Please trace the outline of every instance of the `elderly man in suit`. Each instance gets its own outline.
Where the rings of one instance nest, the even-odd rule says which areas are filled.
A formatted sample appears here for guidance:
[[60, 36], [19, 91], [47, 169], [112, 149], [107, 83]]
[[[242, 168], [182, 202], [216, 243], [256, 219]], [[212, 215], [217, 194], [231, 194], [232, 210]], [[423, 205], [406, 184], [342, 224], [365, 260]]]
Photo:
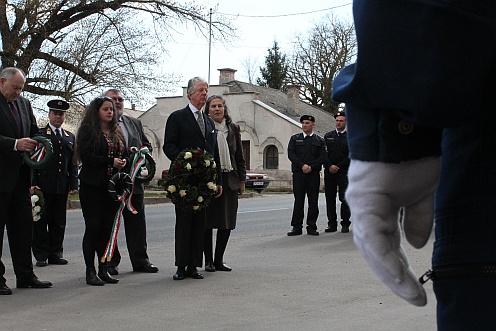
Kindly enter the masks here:
[[73, 157], [75, 142], [74, 134], [62, 128], [65, 118], [65, 112], [71, 107], [65, 100], [52, 100], [47, 103], [49, 110], [49, 123], [41, 131], [42, 135], [50, 139], [54, 150], [53, 157], [45, 168], [34, 170], [32, 184], [40, 189], [44, 196], [44, 211], [39, 221], [34, 223], [32, 251], [36, 261], [36, 266], [42, 267], [48, 264], [64, 265], [69, 262], [63, 258], [63, 243], [66, 225], [66, 214], [68, 195], [78, 193], [77, 165]]
[[[23, 160], [23, 152], [34, 152], [37, 142], [30, 138], [39, 132], [30, 102], [26, 99], [20, 96], [26, 80], [25, 75], [21, 70], [11, 67], [1, 70], [0, 77], [0, 171], [3, 177], [0, 181], [0, 258], [2, 252], [4, 229], [7, 228], [7, 232], [14, 271], [17, 281], [17, 288], [45, 288], [53, 286], [50, 282], [40, 280], [34, 275], [31, 255], [32, 231], [33, 217], [30, 196], [31, 179], [30, 170]], [[0, 295], [10, 295], [13, 291], [6, 285], [5, 272], [5, 265], [0, 260]]]
[[[144, 184], [136, 180], [132, 197], [132, 204], [138, 213], [134, 214], [125, 208], [122, 213], [124, 220], [125, 232], [127, 247], [134, 272], [157, 273], [159, 269], [150, 262], [147, 253], [146, 226], [146, 222], [144, 200]], [[118, 115], [119, 119], [118, 123], [124, 134], [126, 141], [127, 149], [133, 147], [140, 148], [144, 146], [148, 147], [151, 152], [152, 148], [144, 132], [142, 124], [139, 119], [124, 115], [124, 100], [122, 92], [117, 89], [109, 89], [103, 95], [113, 99]], [[108, 271], [110, 275], [118, 275], [118, 267], [121, 257], [118, 247], [116, 247], [112, 261], [110, 261]]]
[[[208, 91], [208, 85], [206, 81], [198, 77], [188, 80], [187, 93], [190, 102], [185, 108], [172, 112], [167, 120], [165, 131], [163, 150], [167, 157], [173, 162], [185, 148], [201, 148], [213, 155], [216, 163], [220, 165], [217, 137], [213, 120], [202, 111], [207, 99]], [[203, 266], [204, 231], [205, 233], [206, 210], [202, 209], [196, 212], [184, 210], [176, 205], [175, 210], [176, 215], [175, 238], [175, 264], [178, 270], [173, 277], [174, 280], [183, 280], [186, 276], [196, 279], [202, 279], [203, 275], [196, 268]], [[222, 194], [221, 177], [218, 172], [217, 193], [216, 198]]]

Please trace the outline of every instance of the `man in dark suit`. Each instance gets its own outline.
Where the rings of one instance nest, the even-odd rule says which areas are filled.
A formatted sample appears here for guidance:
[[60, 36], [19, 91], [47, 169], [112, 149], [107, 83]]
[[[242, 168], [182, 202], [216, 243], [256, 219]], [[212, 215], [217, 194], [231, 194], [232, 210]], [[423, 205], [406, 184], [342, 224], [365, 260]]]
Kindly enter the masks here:
[[[25, 83], [25, 76], [23, 72], [16, 68], [9, 67], [2, 70], [0, 74], [0, 171], [2, 178], [0, 182], [0, 258], [2, 253], [4, 230], [6, 226], [14, 271], [17, 281], [17, 288], [45, 288], [53, 286], [50, 282], [40, 280], [35, 276], [31, 257], [32, 227], [33, 220], [30, 193], [31, 181], [30, 170], [24, 162], [23, 152], [34, 152], [37, 142], [30, 138], [39, 132], [30, 102], [26, 99], [20, 96]], [[0, 259], [0, 295], [10, 295], [13, 291], [6, 285], [5, 272], [5, 266]]]
[[63, 100], [50, 100], [47, 105], [49, 109], [49, 122], [46, 127], [41, 130], [42, 135], [50, 139], [54, 152], [53, 156], [45, 168], [34, 170], [32, 184], [42, 191], [44, 198], [44, 210], [39, 221], [34, 223], [32, 251], [36, 261], [36, 266], [42, 267], [48, 264], [64, 265], [69, 262], [63, 258], [63, 243], [66, 225], [66, 214], [68, 194], [76, 194], [78, 190], [77, 165], [73, 157], [75, 142], [75, 135], [61, 127], [65, 119], [65, 113], [69, 108], [69, 104]]
[[350, 163], [349, 153], [347, 140], [346, 121], [345, 111], [341, 111], [334, 115], [336, 125], [336, 129], [325, 134], [324, 138], [327, 148], [327, 160], [324, 166], [324, 173], [325, 191], [328, 225], [324, 232], [336, 232], [337, 230], [336, 196], [337, 192], [341, 204], [340, 215], [342, 220], [341, 223], [341, 233], [349, 233], [351, 212], [345, 197], [348, 184], [348, 170]]
[[[147, 253], [146, 226], [146, 222], [144, 200], [144, 187], [143, 183], [136, 179], [132, 199], [132, 204], [138, 213], [134, 214], [125, 207], [122, 213], [124, 221], [126, 241], [131, 262], [134, 272], [156, 273], [159, 269], [150, 262]], [[118, 113], [119, 121], [118, 123], [124, 134], [126, 141], [127, 149], [134, 147], [140, 148], [144, 146], [148, 147], [151, 152], [152, 148], [145, 134], [140, 120], [123, 114], [124, 110], [124, 99], [120, 90], [114, 89], [109, 89], [103, 95], [114, 99], [115, 108]], [[112, 275], [117, 275], [121, 256], [117, 245], [112, 259], [109, 263], [108, 273]]]
[[[163, 150], [167, 157], [173, 162], [181, 152], [187, 148], [201, 148], [213, 155], [216, 163], [220, 164], [214, 121], [202, 111], [207, 99], [208, 89], [208, 82], [196, 76], [188, 81], [187, 93], [190, 103], [185, 108], [172, 112], [167, 120], [165, 131]], [[175, 209], [176, 215], [175, 238], [175, 264], [178, 270], [172, 279], [177, 280], [183, 280], [186, 276], [197, 279], [202, 279], [203, 275], [198, 272], [197, 267], [203, 266], [203, 252], [206, 215], [206, 210], [202, 209], [196, 212], [181, 209], [176, 204]], [[222, 194], [222, 190], [220, 173], [217, 174], [217, 197]]]

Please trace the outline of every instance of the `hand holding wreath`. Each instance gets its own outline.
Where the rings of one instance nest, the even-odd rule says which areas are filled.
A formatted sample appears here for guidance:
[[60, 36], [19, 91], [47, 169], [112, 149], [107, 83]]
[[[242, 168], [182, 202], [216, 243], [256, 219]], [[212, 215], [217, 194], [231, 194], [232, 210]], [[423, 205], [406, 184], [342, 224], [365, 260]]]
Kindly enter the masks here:
[[165, 186], [167, 195], [173, 203], [185, 210], [190, 210], [197, 211], [208, 206], [209, 202], [216, 193], [217, 189], [216, 181], [217, 175], [216, 164], [212, 155], [200, 148], [189, 148], [182, 151], [171, 165], [169, 173], [165, 181]]

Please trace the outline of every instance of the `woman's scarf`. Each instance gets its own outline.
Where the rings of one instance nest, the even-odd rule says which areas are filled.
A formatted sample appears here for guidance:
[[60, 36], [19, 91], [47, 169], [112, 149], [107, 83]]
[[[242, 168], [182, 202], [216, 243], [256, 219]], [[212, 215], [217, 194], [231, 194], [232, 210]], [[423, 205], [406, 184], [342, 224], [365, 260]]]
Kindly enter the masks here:
[[226, 137], [224, 133], [226, 126], [225, 119], [223, 118], [221, 124], [214, 121], [215, 125], [215, 128], [217, 132], [217, 138], [220, 158], [221, 168], [222, 171], [229, 171], [233, 170], [230, 157], [229, 149]]

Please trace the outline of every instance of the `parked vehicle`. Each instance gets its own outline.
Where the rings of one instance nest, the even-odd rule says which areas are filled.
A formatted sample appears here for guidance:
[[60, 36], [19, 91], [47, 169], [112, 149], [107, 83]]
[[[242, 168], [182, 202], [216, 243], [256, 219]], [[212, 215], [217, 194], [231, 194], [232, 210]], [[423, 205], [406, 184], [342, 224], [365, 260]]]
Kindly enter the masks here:
[[247, 170], [246, 175], [245, 189], [252, 189], [258, 191], [258, 193], [260, 193], [269, 185], [270, 181], [268, 175], [264, 173], [254, 172], [256, 171]]

